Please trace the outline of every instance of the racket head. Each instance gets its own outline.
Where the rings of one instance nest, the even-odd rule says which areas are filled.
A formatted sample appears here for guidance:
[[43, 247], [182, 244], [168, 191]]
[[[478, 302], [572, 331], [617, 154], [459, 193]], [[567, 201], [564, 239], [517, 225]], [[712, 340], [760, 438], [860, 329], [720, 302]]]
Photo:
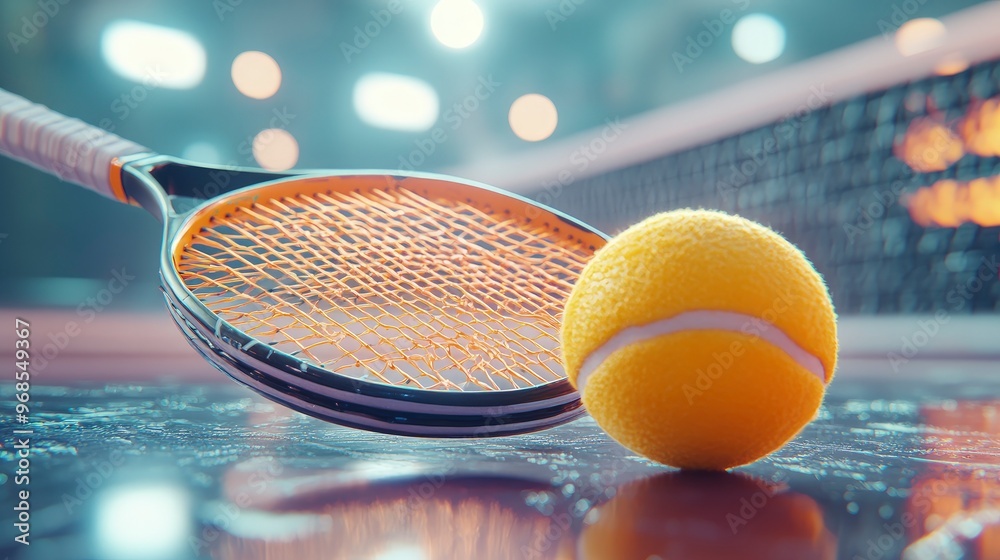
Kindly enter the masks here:
[[[578, 395], [565, 378], [558, 356], [558, 321], [563, 301], [586, 260], [608, 240], [602, 233], [554, 210], [479, 183], [432, 174], [373, 171], [352, 171], [288, 177], [241, 188], [202, 203], [191, 211], [167, 218], [161, 262], [162, 288], [171, 314], [192, 345], [220, 370], [263, 395], [302, 412], [337, 423], [385, 433], [442, 437], [481, 437], [535, 431], [568, 421], [584, 414]], [[575, 254], [573, 263], [560, 262], [563, 277], [538, 280], [560, 284], [558, 291], [539, 309], [533, 309], [535, 319], [543, 317], [545, 325], [533, 325], [547, 340], [520, 357], [542, 356], [550, 375], [488, 388], [459, 389], [455, 380], [437, 387], [359, 374], [364, 368], [344, 372], [343, 358], [350, 359], [350, 346], [343, 355], [324, 360], [308, 343], [290, 347], [282, 331], [303, 325], [254, 322], [253, 312], [275, 317], [265, 304], [248, 311], [250, 301], [218, 301], [241, 297], [239, 288], [212, 293], [213, 288], [227, 283], [210, 271], [193, 269], [189, 261], [194, 247], [202, 250], [246, 226], [249, 216], [297, 204], [301, 206], [283, 220], [281, 212], [269, 215], [277, 224], [249, 224], [279, 234], [281, 244], [295, 243], [287, 237], [296, 215], [310, 212], [309, 205], [319, 203], [323, 212], [344, 212], [338, 200], [350, 199], [351, 204], [372, 200], [384, 203], [386, 195], [391, 200], [413, 196], [418, 203], [400, 208], [383, 207], [374, 216], [384, 221], [413, 219], [412, 211], [425, 212], [429, 225], [445, 218], [443, 213], [458, 207], [486, 216], [479, 229], [500, 223], [508, 233], [547, 237], [552, 245]], [[494, 285], [491, 302], [478, 312], [494, 310], [491, 334], [501, 333], [506, 316], [503, 305], [518, 307], [519, 292]], [[510, 339], [489, 347], [489, 338], [476, 337], [480, 352], [464, 353], [464, 361], [482, 359], [484, 369], [499, 363], [489, 358], [502, 353], [500, 363], [511, 365], [518, 352], [502, 354]], [[448, 315], [447, 293], [438, 292], [438, 301], [414, 303], [427, 306], [424, 319], [442, 311]], [[516, 250], [538, 253], [526, 264], [544, 262], [546, 246], [528, 244]], [[364, 359], [377, 362], [385, 340], [370, 343]], [[236, 234], [236, 253], [255, 243], [245, 231]], [[337, 314], [336, 301], [326, 297], [321, 321]], [[321, 280], [332, 282], [351, 276], [335, 266]], [[401, 359], [415, 348], [411, 339], [396, 350]], [[367, 321], [378, 321], [378, 305], [368, 305]], [[292, 307], [311, 304], [298, 296], [296, 300], [278, 304]], [[385, 302], [385, 291], [373, 296], [388, 308], [401, 302]], [[408, 270], [405, 262], [397, 264], [403, 272], [418, 272], [427, 262]], [[259, 269], [242, 260], [243, 274]], [[455, 336], [468, 345], [472, 331]], [[260, 291], [250, 294], [249, 300], [262, 296]], [[494, 255], [504, 247], [488, 247]], [[364, 291], [363, 278], [354, 287]], [[323, 331], [335, 338], [343, 333]], [[223, 261], [239, 258], [228, 253]], [[278, 243], [273, 236], [263, 244]], [[330, 329], [344, 326], [331, 321]], [[416, 258], [434, 257], [424, 252]], [[367, 248], [377, 244], [369, 238]]]

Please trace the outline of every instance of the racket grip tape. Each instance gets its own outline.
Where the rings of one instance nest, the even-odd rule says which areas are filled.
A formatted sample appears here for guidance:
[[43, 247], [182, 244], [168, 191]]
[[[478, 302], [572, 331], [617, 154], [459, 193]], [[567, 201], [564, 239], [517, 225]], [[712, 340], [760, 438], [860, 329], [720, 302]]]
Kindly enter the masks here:
[[63, 115], [4, 90], [0, 89], [0, 153], [55, 175], [64, 180], [83, 186], [114, 199], [119, 199], [113, 191], [110, 179], [111, 166], [114, 159], [139, 153], [150, 152], [147, 148], [124, 139], [105, 130]]

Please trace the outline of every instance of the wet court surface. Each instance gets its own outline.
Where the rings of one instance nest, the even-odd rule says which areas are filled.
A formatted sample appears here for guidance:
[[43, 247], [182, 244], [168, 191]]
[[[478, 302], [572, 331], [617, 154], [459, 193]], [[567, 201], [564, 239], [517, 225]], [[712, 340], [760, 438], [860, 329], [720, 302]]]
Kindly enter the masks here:
[[[165, 386], [113, 385], [62, 387], [34, 385], [30, 442], [31, 546], [12, 545], [15, 530], [5, 522], [2, 554], [12, 558], [204, 558], [279, 559], [320, 558], [423, 559], [446, 558], [868, 558], [999, 558], [1000, 542], [1000, 381], [992, 382], [989, 363], [943, 364], [908, 369], [906, 378], [881, 375], [885, 362], [843, 364], [817, 420], [783, 450], [753, 465], [725, 474], [681, 473], [643, 460], [613, 442], [587, 417], [554, 429], [516, 437], [470, 440], [416, 439], [370, 433], [327, 424], [261, 400], [234, 384]], [[15, 449], [8, 437], [2, 450], [4, 503], [14, 503]], [[4, 403], [12, 403], [12, 387], [4, 386]], [[5, 420], [5, 431], [21, 428]]]

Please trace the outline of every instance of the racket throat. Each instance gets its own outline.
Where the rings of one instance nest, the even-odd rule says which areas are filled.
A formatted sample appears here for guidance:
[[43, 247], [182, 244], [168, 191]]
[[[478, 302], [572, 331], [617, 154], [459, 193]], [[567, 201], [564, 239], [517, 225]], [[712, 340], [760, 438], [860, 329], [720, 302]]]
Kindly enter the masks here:
[[120, 174], [122, 189], [128, 203], [144, 208], [162, 222], [168, 222], [200, 205], [204, 201], [226, 193], [263, 182], [284, 178], [298, 173], [277, 173], [234, 166], [202, 165], [178, 161], [168, 156], [140, 154], [122, 160], [117, 165]]

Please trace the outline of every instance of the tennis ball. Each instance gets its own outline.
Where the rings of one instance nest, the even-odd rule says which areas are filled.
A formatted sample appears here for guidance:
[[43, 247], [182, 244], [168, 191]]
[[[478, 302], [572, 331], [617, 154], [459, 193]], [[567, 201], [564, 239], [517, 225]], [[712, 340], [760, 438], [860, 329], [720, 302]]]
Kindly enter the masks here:
[[742, 218], [707, 210], [681, 210], [655, 215], [621, 233], [600, 250], [586, 266], [567, 300], [561, 331], [562, 354], [569, 381], [580, 391], [585, 408], [606, 432], [629, 449], [664, 464], [687, 469], [722, 470], [755, 461], [787, 443], [815, 416], [835, 369], [837, 350], [836, 317], [823, 280], [797, 248], [768, 228]]

